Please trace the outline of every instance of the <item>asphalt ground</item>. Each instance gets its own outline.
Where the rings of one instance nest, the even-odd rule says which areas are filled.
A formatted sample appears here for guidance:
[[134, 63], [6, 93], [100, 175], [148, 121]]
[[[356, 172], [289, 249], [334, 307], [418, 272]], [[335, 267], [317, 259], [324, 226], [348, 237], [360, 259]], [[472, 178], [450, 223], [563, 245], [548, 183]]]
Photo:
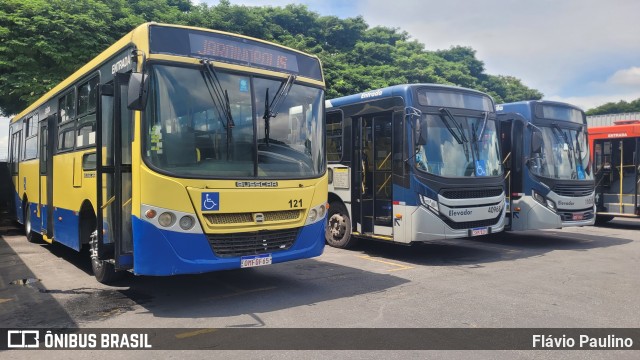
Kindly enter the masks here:
[[[640, 323], [640, 265], [640, 221], [617, 219], [606, 226], [495, 234], [483, 237], [409, 246], [363, 241], [348, 251], [326, 247], [324, 254], [317, 258], [250, 269], [171, 277], [152, 277], [128, 276], [114, 286], [101, 285], [92, 277], [88, 252], [78, 253], [59, 244], [31, 244], [12, 223], [0, 222], [0, 327], [7, 328], [179, 328], [581, 328], [638, 328]], [[450, 358], [638, 358], [637, 351], [343, 351], [216, 351], [214, 356], [264, 358]], [[105, 356], [135, 358], [211, 357], [211, 353], [181, 350], [164, 352], [41, 351], [37, 352], [10, 351], [11, 358], [29, 358], [34, 355], [57, 358]]]

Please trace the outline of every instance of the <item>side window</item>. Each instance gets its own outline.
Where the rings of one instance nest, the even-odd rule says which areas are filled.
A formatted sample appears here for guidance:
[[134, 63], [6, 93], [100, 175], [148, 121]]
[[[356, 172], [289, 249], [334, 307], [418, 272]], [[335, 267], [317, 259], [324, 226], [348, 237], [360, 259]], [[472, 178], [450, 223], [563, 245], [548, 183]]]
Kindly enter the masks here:
[[64, 151], [68, 150], [73, 149], [74, 145], [75, 135], [75, 124], [72, 122], [65, 125], [60, 126], [58, 134], [58, 140], [57, 147], [58, 151]]
[[95, 145], [96, 117], [97, 91], [98, 79], [97, 76], [78, 86], [78, 123], [76, 135], [76, 144], [77, 148]]
[[36, 158], [38, 153], [38, 147], [37, 127], [39, 118], [38, 114], [33, 115], [35, 116], [30, 117], [25, 120], [25, 125], [24, 129], [25, 133], [25, 144], [23, 158], [24, 160], [28, 160]]
[[343, 151], [343, 121], [342, 112], [327, 113], [326, 118], [326, 135], [327, 157], [327, 162], [337, 162], [341, 160]]
[[59, 99], [59, 114], [58, 123], [61, 124], [71, 120], [75, 117], [75, 94], [72, 90], [65, 95]]
[[11, 144], [11, 151], [10, 155], [11, 169], [13, 175], [17, 175], [18, 171], [21, 152], [21, 147], [22, 143], [21, 138], [21, 131], [17, 131], [12, 135]]

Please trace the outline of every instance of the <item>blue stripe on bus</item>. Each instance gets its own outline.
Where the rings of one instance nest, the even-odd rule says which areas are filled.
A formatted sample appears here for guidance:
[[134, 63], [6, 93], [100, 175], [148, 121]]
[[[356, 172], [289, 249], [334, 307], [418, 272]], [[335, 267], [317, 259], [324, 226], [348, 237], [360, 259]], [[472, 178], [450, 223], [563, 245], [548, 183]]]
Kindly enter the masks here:
[[[240, 268], [240, 257], [222, 258], [215, 257], [205, 234], [187, 234], [158, 229], [152, 224], [132, 216], [132, 221], [134, 236], [134, 273], [138, 275], [157, 275], [162, 276], [178, 274], [201, 273], [220, 270]], [[289, 249], [272, 253], [272, 262], [276, 263], [322, 255], [324, 247], [324, 236], [326, 220], [302, 228], [293, 247]]]
[[29, 215], [31, 223], [32, 232], [40, 233], [41, 231], [41, 221], [37, 214], [37, 204], [35, 203], [30, 203], [27, 205], [29, 210]]
[[75, 211], [54, 207], [53, 220], [55, 241], [63, 244], [77, 251], [80, 251], [79, 232], [79, 217]]

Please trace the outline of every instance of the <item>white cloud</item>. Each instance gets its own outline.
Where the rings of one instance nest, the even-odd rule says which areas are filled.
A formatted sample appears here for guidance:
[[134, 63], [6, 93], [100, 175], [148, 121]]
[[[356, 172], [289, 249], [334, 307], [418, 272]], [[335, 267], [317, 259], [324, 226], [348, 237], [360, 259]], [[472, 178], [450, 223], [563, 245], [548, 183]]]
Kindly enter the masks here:
[[616, 71], [607, 81], [607, 83], [614, 85], [631, 86], [636, 87], [640, 87], [640, 67], [632, 67], [630, 68]]
[[565, 97], [554, 95], [556, 96], [545, 97], [546, 100], [549, 100], [565, 102], [578, 106], [585, 110], [597, 107], [610, 102], [616, 103], [622, 100], [629, 102], [630, 101], [640, 98], [640, 90], [636, 90], [638, 91], [621, 94], [619, 93], [611, 95], [602, 95], [602, 94], [586, 96], [573, 96]]

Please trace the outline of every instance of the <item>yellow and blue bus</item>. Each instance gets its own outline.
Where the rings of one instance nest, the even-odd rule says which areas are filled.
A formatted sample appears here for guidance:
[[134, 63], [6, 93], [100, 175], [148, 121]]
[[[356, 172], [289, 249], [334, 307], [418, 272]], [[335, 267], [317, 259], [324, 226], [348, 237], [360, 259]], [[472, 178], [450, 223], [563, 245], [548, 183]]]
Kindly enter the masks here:
[[330, 246], [345, 248], [351, 246], [356, 238], [376, 239], [404, 244], [485, 235], [503, 231], [505, 216], [505, 194], [496, 117], [493, 100], [484, 93], [459, 87], [433, 84], [405, 84], [329, 100], [327, 108], [327, 156], [329, 164], [329, 209], [326, 239]]
[[10, 126], [10, 165], [17, 218], [30, 241], [40, 237], [47, 242], [58, 242], [75, 250], [88, 246], [96, 279], [107, 284], [127, 270], [139, 275], [166, 275], [196, 273], [264, 265], [320, 255], [323, 250], [327, 208], [327, 181], [324, 130], [324, 81], [319, 58], [261, 40], [223, 32], [180, 26], [146, 23], [133, 30], [12, 119]]
[[507, 170], [506, 179], [509, 195], [507, 213], [507, 230], [517, 231], [593, 225], [595, 221], [595, 183], [591, 167], [586, 118], [584, 112], [579, 108], [566, 103], [541, 100], [537, 101], [525, 101], [496, 105], [500, 125], [504, 165]]

